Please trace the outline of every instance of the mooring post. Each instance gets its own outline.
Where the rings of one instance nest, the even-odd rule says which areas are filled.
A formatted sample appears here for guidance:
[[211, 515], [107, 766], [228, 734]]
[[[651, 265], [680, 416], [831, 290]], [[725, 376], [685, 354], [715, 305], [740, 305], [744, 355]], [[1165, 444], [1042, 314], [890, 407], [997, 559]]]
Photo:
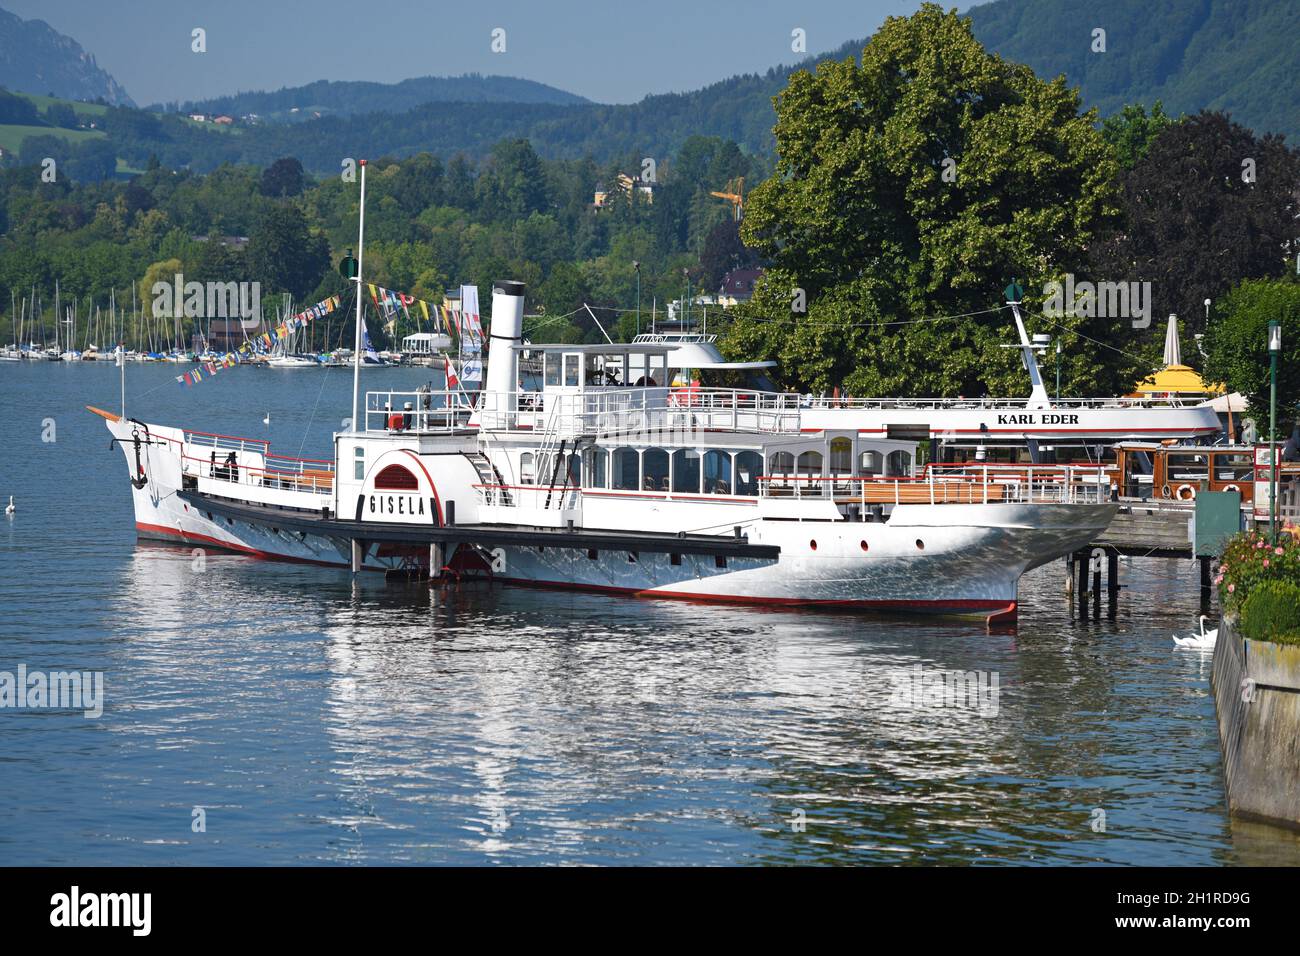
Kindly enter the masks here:
[[1065, 591], [1067, 598], [1072, 601], [1074, 594], [1074, 557], [1072, 553], [1066, 555], [1064, 559], [1065, 563]]
[[1088, 578], [1088, 573], [1090, 561], [1090, 552], [1085, 549], [1075, 553], [1078, 580], [1077, 585], [1077, 595], [1080, 614], [1080, 618], [1087, 618], [1087, 600], [1089, 583]]
[[1102, 567], [1100, 553], [1089, 556], [1092, 566], [1092, 596], [1094, 604], [1093, 613], [1094, 620], [1099, 620], [1101, 616]]
[[1118, 599], [1120, 587], [1118, 578], [1119, 568], [1118, 552], [1110, 550], [1107, 556], [1107, 566], [1108, 616], [1112, 619], [1117, 617]]
[[350, 567], [353, 574], [358, 573], [361, 569], [363, 557], [363, 553], [362, 542], [355, 538], [350, 541], [351, 547], [351, 554]]

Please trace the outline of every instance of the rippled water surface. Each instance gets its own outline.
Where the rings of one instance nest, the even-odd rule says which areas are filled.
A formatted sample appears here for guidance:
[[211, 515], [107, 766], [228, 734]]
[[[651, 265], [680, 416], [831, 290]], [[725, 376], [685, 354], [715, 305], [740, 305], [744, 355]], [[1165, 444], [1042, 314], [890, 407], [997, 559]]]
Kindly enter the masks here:
[[[1125, 590], [1116, 622], [1078, 622], [1064, 600], [1062, 565], [1037, 570], [1022, 583], [1023, 614], [1017, 631], [987, 635], [981, 624], [755, 610], [477, 586], [443, 590], [210, 552], [198, 563], [189, 550], [135, 543], [124, 462], [85, 403], [118, 409], [118, 372], [108, 364], [0, 366], [0, 501], [14, 494], [18, 514], [0, 522], [0, 668], [103, 670], [107, 702], [101, 719], [62, 712], [0, 710], [0, 864], [511, 863], [1057, 863], [1184, 864], [1300, 862], [1300, 842], [1292, 832], [1230, 820], [1225, 811], [1207, 655], [1173, 650], [1169, 635], [1196, 626], [1196, 572], [1189, 562], [1139, 561], [1123, 568]], [[128, 370], [128, 413], [162, 423], [271, 438], [277, 451], [323, 457], [350, 403], [347, 371], [233, 369], [189, 390], [170, 381], [177, 369], [135, 365]], [[897, 706], [897, 677], [915, 667], [997, 674], [997, 713]], [[368, 388], [414, 387], [419, 371], [367, 371]], [[195, 807], [206, 812], [206, 832], [192, 832]]]

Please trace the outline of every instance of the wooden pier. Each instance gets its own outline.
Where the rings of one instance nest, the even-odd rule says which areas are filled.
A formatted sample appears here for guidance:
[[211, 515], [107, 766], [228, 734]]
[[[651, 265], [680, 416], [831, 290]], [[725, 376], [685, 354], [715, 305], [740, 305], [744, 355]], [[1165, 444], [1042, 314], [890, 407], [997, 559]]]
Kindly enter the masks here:
[[[1162, 501], [1127, 501], [1103, 534], [1086, 548], [1066, 557], [1066, 589], [1071, 598], [1078, 598], [1077, 606], [1080, 617], [1087, 619], [1091, 602], [1093, 619], [1100, 618], [1101, 612], [1103, 565], [1105, 570], [1105, 591], [1108, 617], [1113, 618], [1117, 615], [1119, 593], [1123, 586], [1119, 582], [1119, 556], [1185, 559], [1196, 557], [1190, 534], [1190, 523], [1195, 512], [1190, 504], [1180, 505]], [[1201, 602], [1206, 610], [1211, 600], [1211, 558], [1203, 556], [1199, 559]]]

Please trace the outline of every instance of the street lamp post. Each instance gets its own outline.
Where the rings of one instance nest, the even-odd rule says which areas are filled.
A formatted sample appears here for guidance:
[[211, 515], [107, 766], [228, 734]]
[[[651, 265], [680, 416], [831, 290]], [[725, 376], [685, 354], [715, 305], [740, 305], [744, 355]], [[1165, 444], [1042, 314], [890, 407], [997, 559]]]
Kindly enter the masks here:
[[632, 259], [632, 271], [637, 273], [637, 333], [639, 337], [641, 333], [641, 264], [636, 259]]
[[1278, 471], [1276, 433], [1276, 382], [1278, 361], [1281, 349], [1281, 332], [1280, 323], [1276, 320], [1270, 320], [1268, 327], [1268, 347], [1270, 358], [1270, 432], [1269, 436], [1270, 452], [1270, 536], [1275, 545], [1277, 540], [1277, 504], [1276, 500]]

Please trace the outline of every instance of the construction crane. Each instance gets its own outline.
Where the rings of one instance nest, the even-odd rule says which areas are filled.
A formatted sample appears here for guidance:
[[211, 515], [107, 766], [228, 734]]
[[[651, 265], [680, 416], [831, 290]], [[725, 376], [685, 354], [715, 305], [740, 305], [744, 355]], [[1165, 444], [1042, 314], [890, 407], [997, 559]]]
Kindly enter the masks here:
[[743, 215], [744, 197], [744, 177], [737, 177], [726, 184], [723, 191], [710, 191], [711, 196], [727, 200], [733, 205], [733, 214], [735, 221], [740, 221]]

